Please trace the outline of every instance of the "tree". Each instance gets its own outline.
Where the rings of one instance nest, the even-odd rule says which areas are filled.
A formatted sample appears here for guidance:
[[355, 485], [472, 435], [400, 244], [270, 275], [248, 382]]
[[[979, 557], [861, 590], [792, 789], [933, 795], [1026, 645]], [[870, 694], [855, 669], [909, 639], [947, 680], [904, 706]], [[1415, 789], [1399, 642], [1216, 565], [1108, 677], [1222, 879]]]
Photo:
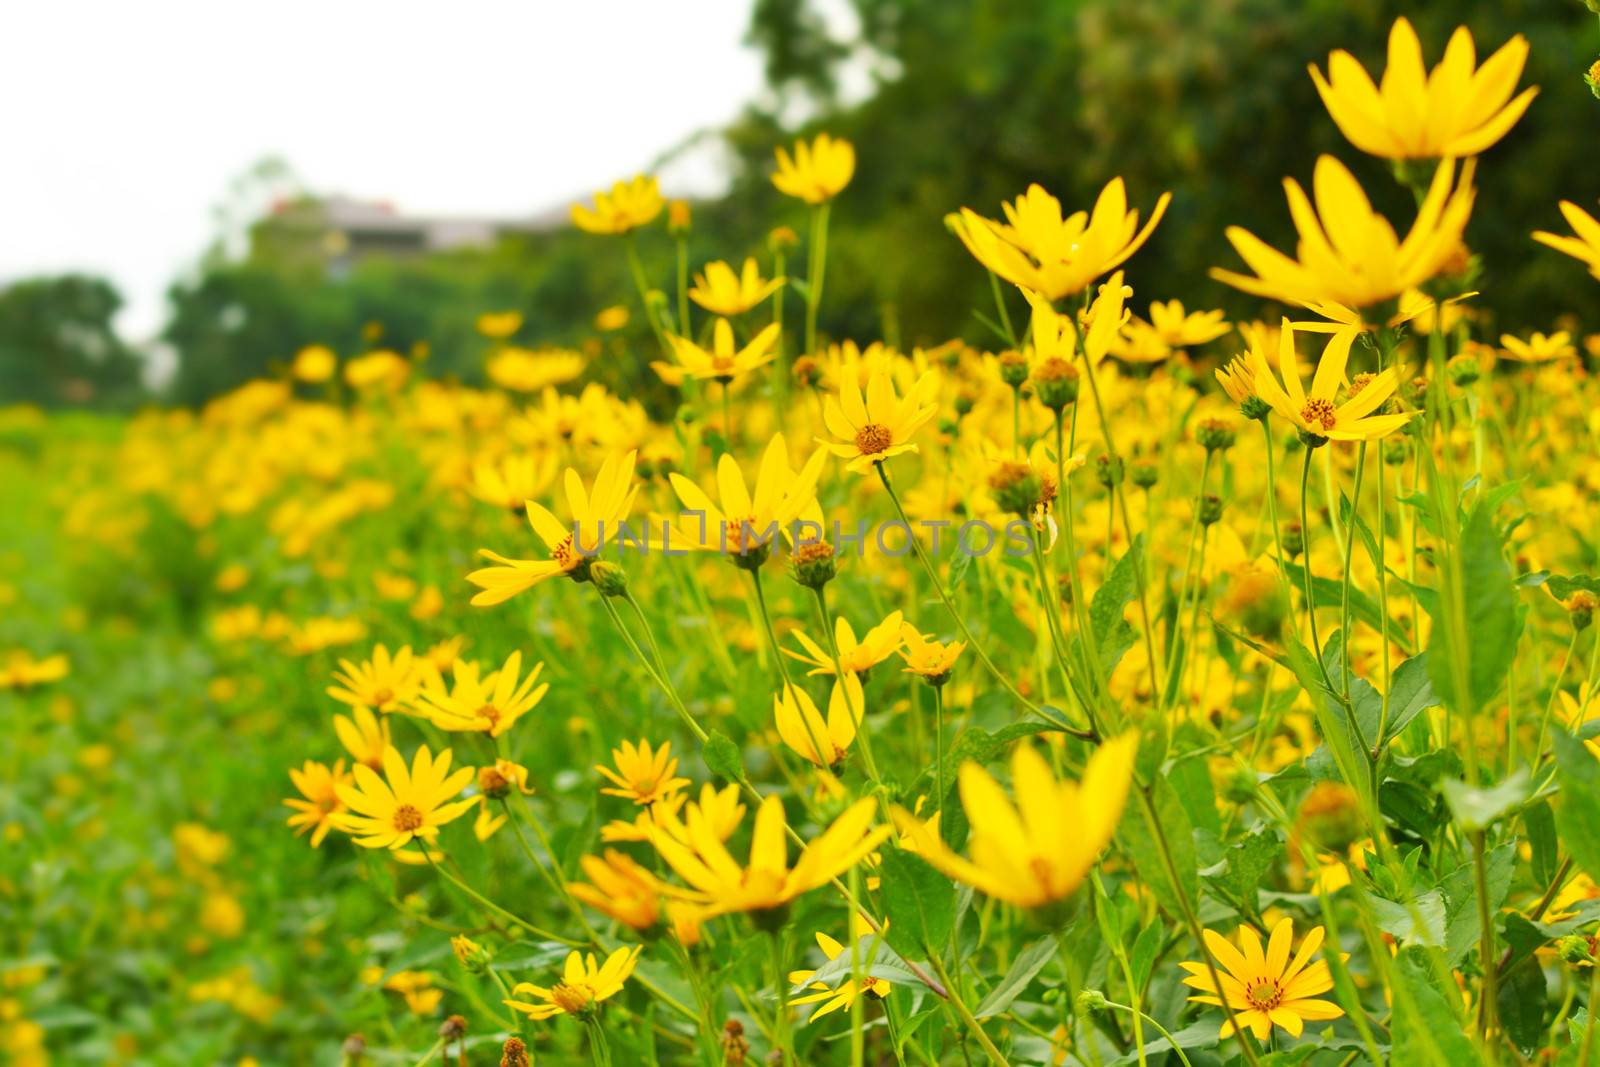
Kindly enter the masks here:
[[25, 279], [0, 290], [0, 403], [32, 403], [42, 405], [127, 405], [141, 395], [141, 360], [117, 334], [112, 320], [123, 302], [116, 289], [102, 278], [71, 274]]

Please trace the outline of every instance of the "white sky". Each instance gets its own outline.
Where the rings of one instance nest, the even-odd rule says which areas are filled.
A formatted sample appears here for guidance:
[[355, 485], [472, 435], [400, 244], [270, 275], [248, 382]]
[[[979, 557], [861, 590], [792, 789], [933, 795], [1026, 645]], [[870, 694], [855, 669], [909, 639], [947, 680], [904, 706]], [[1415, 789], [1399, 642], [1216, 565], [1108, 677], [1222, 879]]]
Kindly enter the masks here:
[[[402, 211], [526, 215], [632, 175], [690, 132], [730, 120], [763, 84], [760, 57], [743, 44], [750, 0], [484, 0], [420, 3], [409, 0], [138, 0], [6, 0], [0, 12], [0, 283], [27, 274], [80, 270], [109, 275], [129, 302], [119, 323], [131, 341], [152, 337], [165, 318], [165, 287], [197, 258], [218, 227], [214, 215], [231, 182], [264, 156], [280, 155], [311, 190], [393, 201]], [[669, 193], [715, 191], [717, 167], [703, 158], [665, 181]]]

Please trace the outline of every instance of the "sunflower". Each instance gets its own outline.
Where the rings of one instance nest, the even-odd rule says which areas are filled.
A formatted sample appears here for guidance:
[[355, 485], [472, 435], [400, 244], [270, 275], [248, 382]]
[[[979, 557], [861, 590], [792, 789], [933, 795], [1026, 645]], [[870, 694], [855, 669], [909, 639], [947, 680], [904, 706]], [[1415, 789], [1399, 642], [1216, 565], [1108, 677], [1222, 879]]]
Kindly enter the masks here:
[[[1311, 961], [1326, 936], [1323, 927], [1312, 928], [1291, 960], [1292, 920], [1284, 917], [1273, 929], [1264, 952], [1259, 935], [1249, 925], [1238, 928], [1239, 948], [1214, 931], [1204, 930], [1206, 945], [1221, 970], [1222, 993], [1234, 1017], [1222, 1024], [1220, 1036], [1225, 1039], [1233, 1034], [1236, 1025], [1250, 1029], [1258, 1040], [1266, 1041], [1275, 1025], [1297, 1037], [1303, 1032], [1305, 1021], [1325, 1021], [1341, 1017], [1345, 1012], [1332, 1002], [1314, 998], [1334, 988], [1330, 970], [1326, 960]], [[1202, 992], [1190, 1002], [1223, 1007], [1209, 967], [1203, 962], [1181, 962], [1189, 975], [1183, 983]]]
[[472, 571], [466, 579], [481, 589], [470, 601], [474, 606], [488, 606], [504, 601], [554, 576], [565, 575], [587, 581], [589, 564], [609, 538], [614, 538], [630, 513], [637, 488], [632, 482], [636, 451], [621, 456], [612, 454], [603, 462], [588, 492], [575, 469], [566, 469], [565, 486], [572, 528], [565, 527], [549, 510], [535, 500], [525, 503], [529, 523], [551, 552], [548, 560], [510, 559], [485, 549], [480, 553], [500, 565]]
[[626, 740], [612, 752], [615, 770], [598, 764], [595, 769], [615, 785], [600, 789], [605, 794], [631, 799], [640, 806], [650, 805], [679, 791], [690, 784], [689, 779], [675, 776], [679, 761], [670, 755], [671, 743], [666, 741], [653, 751], [648, 740], [641, 740], [637, 746]]
[[821, 133], [809, 145], [803, 141], [796, 141], [792, 156], [781, 146], [775, 150], [777, 168], [772, 177], [773, 184], [782, 193], [813, 205], [821, 204], [833, 198], [849, 184], [855, 169], [855, 150], [850, 142]]
[[[535, 1019], [546, 1019], [558, 1014], [585, 1016], [592, 1014], [596, 1005], [619, 992], [633, 972], [642, 946], [617, 948], [600, 964], [593, 953], [572, 952], [566, 959], [561, 980], [553, 987], [547, 988], [524, 982], [514, 986], [511, 997], [504, 1000], [506, 1005]], [[528, 997], [536, 998], [538, 1002], [529, 1002]]]
[[925, 372], [902, 397], [898, 395], [887, 368], [879, 367], [873, 371], [868, 381], [865, 397], [856, 381], [847, 377], [840, 383], [838, 396], [827, 396], [824, 408], [824, 422], [828, 431], [836, 440], [818, 438], [835, 456], [849, 460], [847, 468], [856, 473], [866, 474], [877, 464], [902, 453], [917, 451], [919, 447], [909, 440], [937, 411], [938, 377], [933, 371]]
[[1278, 365], [1283, 379], [1282, 388], [1269, 367], [1261, 344], [1252, 344], [1248, 354], [1254, 374], [1254, 385], [1262, 399], [1278, 414], [1311, 438], [1350, 441], [1377, 440], [1402, 426], [1416, 413], [1412, 412], [1372, 415], [1395, 392], [1398, 383], [1395, 369], [1389, 368], [1377, 375], [1361, 374], [1349, 383], [1348, 399], [1338, 402], [1352, 343], [1359, 332], [1357, 327], [1343, 327], [1332, 333], [1317, 366], [1309, 393], [1303, 389], [1295, 352], [1294, 329], [1286, 318], [1279, 333]]
[[571, 215], [574, 224], [586, 232], [604, 235], [625, 234], [652, 221], [662, 210], [664, 203], [656, 177], [640, 175], [628, 182], [620, 181], [614, 184], [609, 192], [595, 193], [593, 209], [583, 204], [572, 204]]
[[443, 730], [453, 732], [476, 731], [500, 738], [524, 714], [539, 704], [549, 689], [548, 683], [537, 683], [545, 664], [536, 663], [525, 677], [521, 676], [521, 651], [513, 651], [500, 669], [481, 676], [477, 662], [458, 660], [453, 667], [453, 686], [447, 690], [441, 679], [421, 691], [416, 703], [419, 712]]
[[1123, 180], [1118, 176], [1104, 187], [1091, 212], [1078, 211], [1064, 218], [1059, 200], [1035, 183], [1013, 203], [1002, 203], [1006, 223], [990, 220], [965, 207], [948, 221], [969, 252], [993, 274], [1054, 301], [1082, 291], [1098, 277], [1116, 269], [1143, 246], [1165, 212], [1171, 193], [1162, 193], [1143, 228], [1138, 229], [1139, 211], [1129, 209]]
[[339, 787], [350, 782], [350, 774], [346, 771], [342, 760], [336, 761], [332, 767], [308, 759], [300, 769], [290, 768], [288, 774], [302, 797], [286, 799], [282, 802], [296, 812], [287, 819], [287, 825], [295, 828], [296, 836], [310, 831], [312, 848], [318, 847], [334, 825], [334, 818], [345, 810], [338, 793]]
[[1402, 16], [1392, 25], [1388, 43], [1388, 65], [1378, 86], [1351, 53], [1339, 49], [1330, 55], [1328, 78], [1313, 64], [1310, 74], [1333, 120], [1351, 143], [1366, 153], [1392, 160], [1458, 158], [1478, 155], [1499, 141], [1521, 117], [1539, 90], [1531, 87], [1511, 99], [1529, 51], [1528, 41], [1518, 34], [1475, 70], [1475, 48], [1469, 29], [1460, 25], [1451, 37], [1441, 62], [1430, 74], [1425, 68], [1420, 41], [1410, 22]]
[[464, 767], [451, 774], [452, 751], [445, 748], [436, 759], [425, 744], [418, 749], [409, 769], [398, 751], [391, 747], [384, 753], [384, 776], [359, 763], [353, 769], [354, 782], [337, 784], [335, 792], [339, 800], [350, 810], [333, 816], [333, 826], [352, 834], [362, 847], [399, 850], [416, 838], [431, 844], [437, 837], [439, 828], [466, 813], [479, 802], [478, 796], [450, 803], [474, 778], [473, 768]]
[[744, 313], [760, 304], [785, 284], [785, 278], [766, 280], [761, 277], [759, 265], [755, 257], [748, 257], [744, 262], [741, 273], [736, 274], [731, 266], [723, 261], [714, 261], [707, 264], [703, 272], [695, 274], [694, 285], [687, 290], [687, 295], [698, 305], [716, 315], [730, 317]]

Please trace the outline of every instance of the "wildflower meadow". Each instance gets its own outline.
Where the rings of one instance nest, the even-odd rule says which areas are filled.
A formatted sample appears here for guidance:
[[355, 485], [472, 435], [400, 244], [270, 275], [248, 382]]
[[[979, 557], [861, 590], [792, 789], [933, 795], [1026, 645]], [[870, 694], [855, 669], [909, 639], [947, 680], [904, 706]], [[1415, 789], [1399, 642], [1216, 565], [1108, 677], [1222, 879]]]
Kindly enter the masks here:
[[[1094, 198], [1070, 203], [1040, 184], [927, 215], [928, 248], [986, 286], [968, 337], [910, 345], [911, 321], [852, 339], [826, 328], [830, 282], [862, 261], [829, 262], [834, 210], [875, 167], [874, 146], [815, 130], [776, 149], [768, 172], [780, 203], [763, 242], [702, 263], [688, 242], [718, 239], [697, 210], [641, 174], [572, 204], [570, 220], [627, 282], [593, 309], [592, 344], [554, 346], [518, 306], [474, 307], [476, 380], [437, 372], [425, 346], [315, 344], [279, 355], [269, 373], [197, 407], [150, 407], [125, 417], [0, 407], [0, 1051], [20, 1064], [951, 1065], [1434, 1067], [1600, 1064], [1592, 1013], [1600, 999], [1600, 511], [1600, 340], [1572, 320], [1502, 336], [1480, 311], [1500, 267], [1471, 251], [1480, 177], [1519, 160], [1488, 153], [1540, 105], [1523, 40], [1426, 39], [1400, 18], [1375, 69], [1332, 41], [1309, 77], [1344, 148], [1307, 161], [1276, 200], [1239, 199], [1214, 244], [1213, 288], [1248, 296], [1252, 318], [1182, 304], [1140, 284], [1151, 235], [1183, 223], [1183, 194], [1099, 174]], [[1548, 211], [1524, 220], [1524, 258], [1600, 282], [1599, 189], [1542, 187]], [[1393, 185], [1364, 188], [1350, 162], [1374, 156]]]

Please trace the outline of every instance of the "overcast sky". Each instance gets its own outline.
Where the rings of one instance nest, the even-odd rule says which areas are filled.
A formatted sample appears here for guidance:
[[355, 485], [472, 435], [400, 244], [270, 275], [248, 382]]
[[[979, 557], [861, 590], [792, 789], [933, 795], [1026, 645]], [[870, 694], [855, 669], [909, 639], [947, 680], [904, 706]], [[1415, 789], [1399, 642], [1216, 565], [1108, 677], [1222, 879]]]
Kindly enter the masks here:
[[[280, 156], [311, 190], [391, 201], [404, 211], [526, 215], [636, 172], [692, 131], [730, 120], [762, 85], [760, 56], [743, 44], [750, 0], [457, 0], [450, 4], [337, 0], [83, 2], [79, 0], [6, 0], [0, 4], [0, 98], [5, 114], [0, 162], [0, 283], [27, 274], [80, 270], [108, 275], [129, 301], [119, 325], [133, 341], [154, 335], [165, 316], [165, 286], [196, 259], [216, 230], [214, 212], [233, 180], [264, 156]], [[701, 160], [673, 174], [678, 193], [715, 189], [715, 161]]]

